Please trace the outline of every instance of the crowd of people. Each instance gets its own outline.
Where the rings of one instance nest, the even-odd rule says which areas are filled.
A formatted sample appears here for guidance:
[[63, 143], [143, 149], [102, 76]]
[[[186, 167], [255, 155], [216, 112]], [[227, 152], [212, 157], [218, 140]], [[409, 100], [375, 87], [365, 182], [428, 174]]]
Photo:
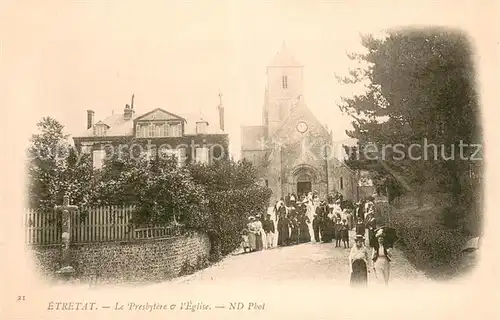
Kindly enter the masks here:
[[[349, 268], [351, 272], [351, 285], [367, 285], [367, 275], [371, 270], [375, 271], [376, 278], [387, 284], [389, 280], [391, 255], [391, 249], [394, 238], [394, 234], [388, 234], [384, 228], [378, 228], [375, 213], [374, 197], [369, 197], [356, 203], [344, 201], [341, 194], [330, 195], [326, 200], [320, 200], [316, 192], [310, 192], [299, 196], [291, 193], [276, 203], [273, 209], [275, 221], [269, 213], [249, 217], [247, 226], [242, 232], [244, 252], [251, 252], [280, 247], [310, 242], [321, 243], [329, 243], [334, 242], [336, 248], [350, 248], [350, 241], [349, 230], [355, 230], [355, 244], [351, 249], [349, 257]], [[373, 250], [369, 259], [369, 250], [366, 244]]]

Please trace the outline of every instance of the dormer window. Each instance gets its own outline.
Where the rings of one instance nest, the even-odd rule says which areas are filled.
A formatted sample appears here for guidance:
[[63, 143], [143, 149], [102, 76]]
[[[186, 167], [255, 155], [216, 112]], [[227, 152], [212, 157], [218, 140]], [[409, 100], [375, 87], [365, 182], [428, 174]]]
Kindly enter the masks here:
[[93, 130], [93, 134], [96, 136], [105, 136], [107, 132], [108, 126], [105, 124], [101, 122], [96, 124], [95, 123]]
[[287, 89], [288, 85], [287, 76], [282, 76], [282, 87], [283, 89]]

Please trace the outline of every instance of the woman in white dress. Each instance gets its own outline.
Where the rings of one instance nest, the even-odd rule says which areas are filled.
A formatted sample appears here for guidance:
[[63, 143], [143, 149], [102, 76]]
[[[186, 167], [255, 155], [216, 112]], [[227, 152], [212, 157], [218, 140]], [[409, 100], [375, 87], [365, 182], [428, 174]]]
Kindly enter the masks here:
[[256, 241], [256, 251], [260, 251], [264, 249], [264, 243], [266, 243], [265, 236], [265, 234], [261, 220], [261, 216], [259, 213], [253, 223], [254, 231], [255, 229]]
[[250, 249], [251, 252], [255, 251], [257, 249], [256, 242], [256, 235], [257, 231], [255, 223], [255, 217], [253, 216], [251, 216], [248, 218], [249, 222], [247, 225], [248, 233], [248, 237]]
[[392, 255], [391, 248], [386, 247], [384, 244], [384, 233], [382, 228], [376, 234], [377, 241], [374, 246], [372, 256], [373, 266], [377, 280], [381, 283], [388, 285], [390, 277], [390, 266]]

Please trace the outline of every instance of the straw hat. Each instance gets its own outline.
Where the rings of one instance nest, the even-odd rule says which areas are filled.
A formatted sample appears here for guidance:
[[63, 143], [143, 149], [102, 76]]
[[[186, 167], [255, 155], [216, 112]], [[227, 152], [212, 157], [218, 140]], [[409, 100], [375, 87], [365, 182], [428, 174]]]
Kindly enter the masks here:
[[356, 235], [355, 241], [359, 241], [357, 240], [364, 241], [365, 239], [365, 237], [363, 235], [357, 234], [359, 235]]
[[383, 229], [379, 229], [376, 233], [375, 237], [384, 237], [385, 234], [384, 233]]

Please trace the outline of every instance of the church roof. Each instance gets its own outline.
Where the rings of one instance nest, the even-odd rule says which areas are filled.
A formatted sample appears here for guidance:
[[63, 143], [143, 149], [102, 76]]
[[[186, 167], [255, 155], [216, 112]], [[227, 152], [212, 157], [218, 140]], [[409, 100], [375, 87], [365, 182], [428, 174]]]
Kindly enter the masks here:
[[286, 46], [284, 42], [280, 50], [274, 58], [269, 65], [269, 67], [302, 67], [302, 64], [299, 63], [291, 53]]
[[263, 150], [263, 143], [265, 136], [265, 126], [242, 126], [241, 131], [241, 146], [242, 150]]

